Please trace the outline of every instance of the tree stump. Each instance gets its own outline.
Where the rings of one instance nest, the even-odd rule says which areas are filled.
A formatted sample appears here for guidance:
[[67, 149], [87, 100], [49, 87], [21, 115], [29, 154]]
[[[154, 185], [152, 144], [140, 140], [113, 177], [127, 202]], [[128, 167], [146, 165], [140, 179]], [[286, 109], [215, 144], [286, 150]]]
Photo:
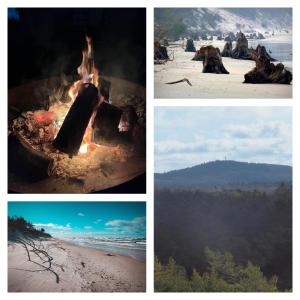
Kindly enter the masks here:
[[222, 60], [219, 49], [212, 46], [207, 46], [202, 48], [202, 50], [204, 54], [203, 67], [202, 72], [205, 73], [227, 74], [229, 74], [229, 73], [225, 68], [223, 65]]

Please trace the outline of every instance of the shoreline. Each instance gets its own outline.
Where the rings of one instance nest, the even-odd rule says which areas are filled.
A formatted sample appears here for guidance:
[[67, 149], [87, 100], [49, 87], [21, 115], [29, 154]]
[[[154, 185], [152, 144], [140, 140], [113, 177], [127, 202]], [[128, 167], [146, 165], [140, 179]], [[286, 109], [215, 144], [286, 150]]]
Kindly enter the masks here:
[[[71, 241], [55, 238], [55, 239], [67, 244], [70, 246], [74, 246], [84, 248], [94, 249], [107, 254], [108, 253], [109, 253], [120, 256], [128, 257], [135, 260], [142, 262], [146, 262], [146, 259], [142, 259], [137, 258], [130, 255], [123, 254], [113, 250], [109, 251], [107, 251], [103, 249], [90, 246], [88, 246], [80, 245], [74, 242], [73, 244]], [[146, 252], [145, 254], [145, 258], [146, 258]]]
[[[230, 74], [222, 74], [202, 73], [202, 61], [192, 61], [194, 54], [193, 52], [185, 52], [181, 41], [173, 43], [167, 48], [171, 59], [174, 55], [174, 60], [168, 61], [164, 64], [158, 65], [154, 65], [154, 98], [158, 99], [179, 98], [183, 99], [190, 98], [218, 98], [222, 99], [229, 98], [268, 98], [272, 99], [279, 98], [292, 98], [293, 83], [289, 85], [279, 84], [247, 84], [243, 83], [244, 79], [244, 75], [255, 67], [255, 62], [250, 60], [244, 60], [222, 57], [224, 66]], [[211, 45], [218, 47], [222, 50], [226, 42], [214, 40], [212, 41], [195, 41], [195, 48], [199, 50], [201, 46]], [[183, 79], [186, 78], [191, 82], [192, 87], [185, 83], [173, 84], [170, 85], [165, 83]], [[291, 69], [291, 62], [286, 66]]]
[[37, 239], [34, 243], [49, 254], [53, 259], [50, 270], [48, 264], [40, 261], [39, 257], [31, 254], [32, 260], [28, 262], [28, 258], [25, 248], [19, 243], [8, 243], [8, 292], [145, 292], [146, 288], [146, 263], [124, 255], [114, 254], [98, 249], [76, 245], [60, 239], [53, 239], [42, 240], [41, 244]]

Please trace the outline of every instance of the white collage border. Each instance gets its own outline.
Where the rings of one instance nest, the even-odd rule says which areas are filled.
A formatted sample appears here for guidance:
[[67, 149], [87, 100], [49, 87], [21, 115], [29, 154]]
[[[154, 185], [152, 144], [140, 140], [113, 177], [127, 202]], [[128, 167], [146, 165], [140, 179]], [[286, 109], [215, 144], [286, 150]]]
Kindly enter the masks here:
[[[111, 0], [107, 2], [100, 0], [0, 0], [0, 69], [0, 97], [1, 101], [0, 112], [0, 134], [3, 138], [0, 148], [0, 205], [0, 233], [1, 237], [0, 252], [0, 264], [1, 268], [0, 285], [0, 298], [5, 299], [40, 299], [40, 297], [50, 300], [54, 293], [21, 293], [7, 293], [7, 201], [28, 201], [32, 200], [55, 201], [147, 201], [147, 293], [71, 293], [56, 293], [55, 297], [62, 299], [61, 297], [70, 297], [74, 299], [106, 297], [104, 299], [145, 299], [151, 297], [158, 299], [169, 297], [176, 299], [183, 297], [211, 299], [220, 298], [225, 299], [254, 298], [269, 299], [274, 297], [278, 298], [300, 299], [300, 236], [299, 232], [300, 220], [297, 216], [300, 212], [300, 189], [297, 185], [300, 180], [300, 139], [299, 135], [300, 129], [300, 106], [299, 102], [300, 96], [299, 75], [300, 59], [297, 55], [300, 51], [298, 34], [300, 30], [300, 0], [187, 0], [183, 1], [179, 0]], [[7, 194], [7, 68], [7, 7], [147, 7], [147, 13], [147, 194], [103, 195], [38, 195], [34, 194], [16, 195]], [[154, 221], [153, 205], [154, 149], [154, 109], [158, 106], [288, 106], [293, 108], [293, 276], [293, 293], [278, 293], [274, 294], [264, 293], [176, 293], [154, 293], [153, 270], [154, 252], [153, 235]], [[154, 90], [153, 43], [154, 7], [293, 7], [293, 99], [287, 99], [158, 99], [154, 100]]]

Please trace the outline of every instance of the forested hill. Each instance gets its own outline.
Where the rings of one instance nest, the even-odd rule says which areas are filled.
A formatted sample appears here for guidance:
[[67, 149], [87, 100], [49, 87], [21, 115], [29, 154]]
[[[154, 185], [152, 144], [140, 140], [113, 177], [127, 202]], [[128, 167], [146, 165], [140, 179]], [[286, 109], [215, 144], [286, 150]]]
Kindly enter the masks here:
[[211, 188], [220, 187], [224, 188], [229, 187], [257, 186], [264, 185], [268, 186], [277, 185], [282, 182], [287, 183], [292, 183], [292, 167], [284, 165], [239, 162], [230, 160], [224, 160], [205, 163], [188, 168], [162, 173], [155, 173], [155, 187], [158, 188], [174, 187], [185, 188]]
[[[171, 256], [177, 264], [185, 268], [188, 276], [192, 276], [194, 268], [203, 276], [199, 283], [194, 291], [201, 290], [199, 286], [204, 284], [209, 278], [220, 285], [212, 291], [240, 291], [243, 284], [242, 291], [269, 291], [269, 288], [261, 284], [259, 271], [241, 270], [240, 267], [245, 268], [250, 262], [259, 268], [267, 278], [277, 277], [276, 287], [281, 291], [290, 290], [292, 286], [292, 186], [282, 184], [270, 194], [258, 191], [243, 191], [239, 190], [212, 192], [167, 189], [155, 191], [155, 253], [159, 261], [166, 264]], [[166, 280], [164, 271], [156, 280], [156, 291], [178, 291], [176, 277]], [[212, 261], [206, 254], [206, 247], [216, 252]], [[202, 290], [208, 291], [212, 290], [205, 286]], [[234, 266], [231, 255], [232, 255], [234, 262], [241, 267]], [[181, 290], [188, 291], [184, 286]]]

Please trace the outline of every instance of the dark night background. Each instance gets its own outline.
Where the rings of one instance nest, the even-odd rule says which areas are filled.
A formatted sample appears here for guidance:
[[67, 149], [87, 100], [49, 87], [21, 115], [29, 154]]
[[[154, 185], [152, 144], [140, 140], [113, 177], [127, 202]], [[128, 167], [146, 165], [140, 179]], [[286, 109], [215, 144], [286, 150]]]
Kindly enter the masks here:
[[81, 62], [82, 56], [81, 52], [85, 44], [85, 35], [90, 35], [93, 39], [96, 64], [101, 74], [125, 79], [146, 86], [146, 9], [142, 8], [20, 8], [14, 9], [8, 8], [8, 84], [9, 88], [34, 80], [58, 76], [63, 73], [67, 75], [76, 74], [77, 68]]

